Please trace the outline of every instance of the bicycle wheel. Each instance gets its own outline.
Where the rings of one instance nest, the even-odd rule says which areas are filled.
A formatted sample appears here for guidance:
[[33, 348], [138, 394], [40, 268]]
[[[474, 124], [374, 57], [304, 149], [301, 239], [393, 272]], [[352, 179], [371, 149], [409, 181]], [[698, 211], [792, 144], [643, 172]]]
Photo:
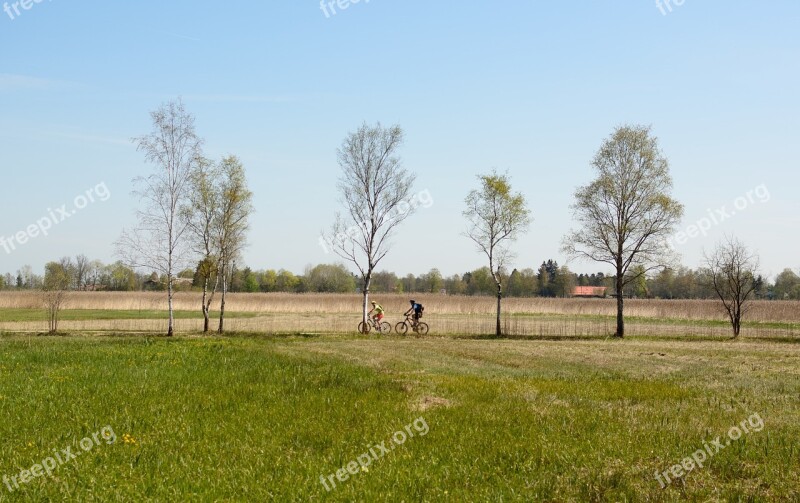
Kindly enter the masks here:
[[395, 326], [395, 330], [398, 334], [402, 335], [406, 335], [406, 334], [408, 330], [408, 326], [406, 322], [400, 321], [402, 322], [398, 322]]
[[380, 330], [382, 334], [390, 334], [392, 330], [391, 324], [385, 321], [380, 324]]
[[359, 333], [363, 334], [367, 334], [370, 332], [371, 326], [371, 325], [362, 321], [363, 322], [359, 323], [358, 329]]
[[427, 335], [429, 330], [429, 326], [425, 323], [424, 322], [420, 322], [417, 327], [417, 333], [421, 335]]

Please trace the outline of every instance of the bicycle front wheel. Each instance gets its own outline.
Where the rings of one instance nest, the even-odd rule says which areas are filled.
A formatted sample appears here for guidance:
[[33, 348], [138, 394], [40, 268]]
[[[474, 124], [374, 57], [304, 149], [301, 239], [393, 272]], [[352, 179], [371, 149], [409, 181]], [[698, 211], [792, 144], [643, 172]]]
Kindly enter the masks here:
[[359, 333], [363, 334], [367, 334], [370, 332], [371, 326], [371, 325], [362, 321], [363, 322], [359, 323], [358, 328]]
[[403, 323], [402, 321], [397, 323], [395, 327], [395, 331], [400, 335], [406, 335], [406, 334], [408, 330], [408, 326], [404, 321]]

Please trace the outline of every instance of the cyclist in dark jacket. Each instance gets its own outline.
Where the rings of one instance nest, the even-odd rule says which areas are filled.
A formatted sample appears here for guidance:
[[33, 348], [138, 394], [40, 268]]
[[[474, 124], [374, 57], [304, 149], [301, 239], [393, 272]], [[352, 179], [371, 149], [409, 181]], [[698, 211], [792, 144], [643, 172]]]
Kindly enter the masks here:
[[424, 309], [422, 305], [418, 303], [414, 300], [410, 300], [411, 308], [403, 315], [408, 316], [413, 312], [414, 315], [413, 318], [415, 325], [420, 321], [418, 320], [422, 317], [422, 313]]

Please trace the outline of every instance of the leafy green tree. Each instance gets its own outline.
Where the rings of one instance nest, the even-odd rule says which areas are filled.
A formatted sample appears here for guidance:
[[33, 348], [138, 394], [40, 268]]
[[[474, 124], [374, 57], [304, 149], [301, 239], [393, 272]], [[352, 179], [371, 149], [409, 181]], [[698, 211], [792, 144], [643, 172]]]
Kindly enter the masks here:
[[48, 318], [49, 333], [53, 334], [57, 332], [60, 312], [67, 298], [67, 293], [72, 284], [72, 273], [62, 259], [62, 262], [50, 262], [45, 265], [45, 273], [42, 290], [43, 302]]
[[466, 283], [461, 276], [455, 274], [445, 280], [445, 288], [450, 295], [462, 295], [466, 293], [467, 287]]
[[210, 331], [210, 308], [219, 285], [220, 255], [218, 236], [219, 232], [221, 201], [222, 197], [220, 183], [222, 172], [212, 161], [199, 156], [190, 177], [191, 189], [189, 199], [182, 212], [184, 218], [187, 222], [193, 249], [202, 257], [196, 270], [194, 284], [202, 289], [201, 308], [204, 319], [204, 334]]
[[396, 290], [398, 279], [395, 274], [387, 271], [382, 271], [374, 273], [372, 287], [373, 292], [386, 293], [390, 293]]
[[577, 283], [576, 277], [565, 265], [556, 269], [555, 273], [555, 277], [552, 284], [552, 291], [554, 296], [561, 298], [568, 297], [572, 294]]
[[796, 299], [800, 298], [800, 277], [790, 269], [786, 268], [776, 278], [773, 290], [775, 298], [780, 300], [789, 299]]
[[562, 249], [568, 256], [609, 264], [615, 269], [615, 291], [617, 300], [617, 337], [624, 337], [624, 287], [639, 277], [628, 273], [631, 268], [640, 265], [644, 267], [638, 271], [645, 273], [668, 265], [672, 258], [666, 242], [683, 215], [683, 206], [671, 197], [672, 185], [668, 161], [659, 149], [657, 139], [651, 135], [651, 128], [642, 126], [624, 126], [617, 129], [602, 145], [592, 163], [597, 176], [590, 184], [579, 188], [575, 193], [572, 208], [579, 227], [565, 236]]
[[286, 292], [293, 292], [297, 291], [300, 283], [300, 279], [295, 275], [291, 272], [283, 269], [281, 269], [278, 273], [276, 284], [277, 291]]
[[629, 296], [637, 298], [645, 298], [649, 297], [646, 273], [643, 266], [640, 264], [633, 267], [629, 270], [628, 275], [632, 277], [625, 281], [628, 285], [627, 291]]
[[654, 297], [662, 299], [675, 299], [674, 289], [675, 271], [671, 268], [665, 267], [654, 276], [650, 281], [650, 287], [651, 293]]
[[[111, 291], [132, 291], [136, 290], [137, 281], [135, 272], [121, 261], [118, 261], [106, 267], [104, 282], [107, 289]], [[163, 291], [164, 286], [160, 281], [158, 274], [154, 272], [151, 276], [154, 285], [159, 291]]]
[[323, 293], [350, 293], [356, 290], [355, 279], [343, 264], [321, 264], [316, 266], [307, 268], [305, 275], [306, 287], [310, 292]]
[[434, 268], [424, 275], [423, 274], [424, 290], [425, 293], [437, 293], [444, 288], [444, 284], [443, 279], [441, 274], [438, 269]]
[[697, 286], [698, 275], [693, 271], [684, 267], [678, 267], [675, 272], [675, 276], [672, 283], [673, 286], [674, 298], [689, 299], [699, 298], [700, 295]]
[[523, 194], [512, 192], [509, 175], [499, 175], [494, 170], [490, 175], [478, 175], [480, 188], [470, 192], [465, 201], [466, 209], [463, 213], [468, 222], [468, 229], [466, 235], [488, 259], [490, 274], [495, 283], [497, 300], [496, 335], [501, 337], [501, 302], [503, 294], [503, 270], [511, 255], [509, 245], [522, 233], [526, 232], [530, 222], [530, 213]]
[[278, 278], [278, 273], [274, 270], [271, 269], [266, 271], [261, 274], [260, 283], [260, 290], [263, 292], [271, 292], [280, 291], [277, 286]]
[[483, 267], [466, 274], [467, 282], [467, 295], [493, 295], [493, 283], [492, 275], [487, 267]]
[[550, 274], [545, 262], [539, 268], [537, 275], [537, 292], [539, 296], [546, 297], [551, 297], [553, 294], [551, 288]]
[[259, 291], [258, 277], [255, 272], [253, 272], [251, 268], [247, 267], [243, 271], [243, 291], [249, 293], [255, 293]]
[[236, 156], [229, 156], [222, 159], [219, 165], [220, 174], [219, 191], [220, 197], [218, 213], [215, 225], [215, 234], [219, 259], [219, 274], [222, 281], [218, 333], [223, 333], [226, 301], [226, 296], [228, 289], [228, 277], [247, 242], [247, 232], [249, 228], [249, 218], [253, 211], [252, 194], [248, 187], [244, 165]]
[[524, 288], [523, 283], [522, 276], [518, 270], [514, 269], [508, 279], [508, 284], [506, 290], [507, 296], [512, 297], [521, 297], [525, 294], [523, 292]]
[[536, 271], [530, 268], [524, 268], [520, 273], [523, 289], [522, 295], [526, 297], [531, 297], [537, 295], [537, 276]]

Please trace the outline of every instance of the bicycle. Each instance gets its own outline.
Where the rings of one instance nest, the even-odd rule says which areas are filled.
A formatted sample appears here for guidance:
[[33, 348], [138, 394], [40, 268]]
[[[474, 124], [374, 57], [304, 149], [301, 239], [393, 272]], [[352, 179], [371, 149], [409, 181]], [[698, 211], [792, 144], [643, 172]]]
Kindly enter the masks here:
[[410, 327], [415, 333], [421, 335], [427, 335], [429, 331], [429, 327], [425, 322], [415, 321], [413, 315], [407, 315], [405, 320], [397, 323], [395, 327], [396, 332], [401, 335], [406, 335]]
[[384, 321], [380, 323], [374, 318], [370, 317], [368, 322], [366, 323], [363, 321], [359, 323], [358, 328], [359, 333], [363, 334], [367, 334], [373, 329], [382, 334], [387, 334], [391, 333], [392, 328], [390, 323]]

